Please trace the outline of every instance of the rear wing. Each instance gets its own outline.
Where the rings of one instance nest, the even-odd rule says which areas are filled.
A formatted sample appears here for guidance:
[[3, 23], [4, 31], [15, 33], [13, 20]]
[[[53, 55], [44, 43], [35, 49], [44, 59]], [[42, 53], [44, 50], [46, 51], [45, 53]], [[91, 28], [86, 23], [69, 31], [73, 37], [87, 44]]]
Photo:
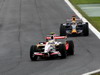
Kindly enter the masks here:
[[[54, 39], [66, 39], [68, 37], [66, 36], [55, 36]], [[51, 39], [51, 37], [46, 37], [47, 40]]]

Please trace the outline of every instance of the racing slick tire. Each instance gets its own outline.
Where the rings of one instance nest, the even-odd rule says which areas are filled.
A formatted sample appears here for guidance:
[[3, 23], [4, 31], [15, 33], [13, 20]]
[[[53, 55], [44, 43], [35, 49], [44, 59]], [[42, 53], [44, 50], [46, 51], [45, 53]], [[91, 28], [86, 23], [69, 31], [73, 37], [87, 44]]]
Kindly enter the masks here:
[[74, 55], [74, 44], [72, 40], [68, 41], [67, 41], [69, 45], [69, 47], [67, 51], [67, 54], [70, 55]]
[[59, 51], [61, 54], [61, 59], [67, 58], [66, 57], [66, 49], [64, 44], [60, 44], [59, 47]]
[[89, 31], [88, 24], [86, 21], [86, 24], [83, 25], [83, 34], [84, 36], [88, 36], [89, 35]]
[[64, 27], [62, 23], [60, 26], [60, 36], [66, 36], [66, 30], [65, 25]]
[[37, 56], [36, 55], [33, 57], [34, 52], [37, 50], [37, 46], [36, 45], [32, 45], [30, 49], [30, 57], [31, 61], [36, 61], [37, 60]]

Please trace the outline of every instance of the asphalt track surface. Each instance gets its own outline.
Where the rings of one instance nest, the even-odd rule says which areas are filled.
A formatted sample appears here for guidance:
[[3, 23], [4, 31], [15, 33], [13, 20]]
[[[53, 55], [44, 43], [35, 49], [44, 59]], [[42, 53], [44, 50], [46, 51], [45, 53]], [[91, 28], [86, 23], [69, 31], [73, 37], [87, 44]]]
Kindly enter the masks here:
[[32, 62], [29, 57], [30, 46], [33, 44], [35, 44], [40, 41], [44, 41], [44, 37], [49, 33], [53, 31], [59, 34], [59, 29], [60, 23], [64, 23], [67, 17], [68, 18], [72, 18], [70, 17], [74, 14], [73, 12], [63, 0], [0, 0], [0, 75], [80, 75], [83, 73], [94, 70], [100, 68], [100, 41], [90, 30], [90, 35], [87, 37], [82, 36], [80, 37], [72, 37], [68, 38], [71, 39], [74, 41], [75, 47], [75, 54], [74, 56], [70, 56], [65, 59], [45, 60], [38, 61]]

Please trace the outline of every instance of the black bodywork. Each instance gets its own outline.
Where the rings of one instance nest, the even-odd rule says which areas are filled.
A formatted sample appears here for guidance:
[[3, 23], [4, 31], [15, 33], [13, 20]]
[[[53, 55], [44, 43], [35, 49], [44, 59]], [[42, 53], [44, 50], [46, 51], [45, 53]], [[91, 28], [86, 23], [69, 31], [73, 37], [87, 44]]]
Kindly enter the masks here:
[[[61, 24], [60, 27], [60, 36], [71, 35], [76, 35], [81, 34], [85, 36], [88, 36], [89, 35], [89, 31], [88, 24], [87, 22], [79, 22], [75, 23], [75, 25], [72, 24], [74, 23], [68, 22], [67, 23]], [[74, 29], [74, 33], [73, 31]]]

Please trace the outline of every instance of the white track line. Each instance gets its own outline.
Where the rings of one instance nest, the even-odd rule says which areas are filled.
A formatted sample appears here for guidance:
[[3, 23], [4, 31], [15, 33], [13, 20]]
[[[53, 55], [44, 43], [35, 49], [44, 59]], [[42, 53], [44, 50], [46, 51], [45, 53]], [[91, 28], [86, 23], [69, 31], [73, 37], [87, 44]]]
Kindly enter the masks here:
[[65, 1], [69, 6], [76, 14], [77, 15], [79, 15], [77, 16], [85, 22], [87, 22], [89, 23], [89, 28], [100, 40], [100, 32], [95, 28], [93, 26], [90, 22], [88, 22], [88, 20], [82, 16], [76, 8], [71, 4], [69, 0], [65, 0]]
[[90, 72], [83, 74], [81, 75], [89, 75], [94, 74], [100, 72], [100, 69]]

